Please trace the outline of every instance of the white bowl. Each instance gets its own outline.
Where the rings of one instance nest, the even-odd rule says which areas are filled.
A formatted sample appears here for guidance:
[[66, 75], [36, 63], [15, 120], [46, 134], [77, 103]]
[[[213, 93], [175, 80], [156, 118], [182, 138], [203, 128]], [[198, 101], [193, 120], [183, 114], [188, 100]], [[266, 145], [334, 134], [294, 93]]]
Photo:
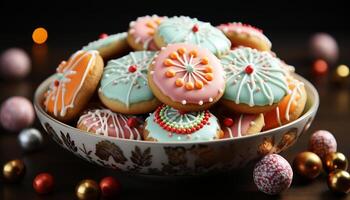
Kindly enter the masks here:
[[63, 123], [53, 118], [46, 113], [42, 107], [43, 94], [48, 87], [52, 77], [44, 81], [36, 90], [34, 100], [35, 111], [42, 125], [52, 139], [56, 141], [59, 145], [81, 158], [90, 162], [104, 167], [108, 167], [120, 171], [131, 172], [137, 174], [162, 175], [197, 175], [227, 171], [244, 167], [250, 162], [264, 155], [271, 153], [278, 153], [288, 148], [294, 144], [302, 133], [308, 129], [313, 120], [319, 105], [319, 96], [313, 85], [299, 75], [295, 75], [296, 78], [304, 82], [308, 97], [304, 113], [300, 118], [290, 123], [277, 128], [253, 135], [232, 139], [224, 139], [205, 142], [184, 142], [180, 143], [162, 142], [136, 141], [102, 136], [89, 133]]

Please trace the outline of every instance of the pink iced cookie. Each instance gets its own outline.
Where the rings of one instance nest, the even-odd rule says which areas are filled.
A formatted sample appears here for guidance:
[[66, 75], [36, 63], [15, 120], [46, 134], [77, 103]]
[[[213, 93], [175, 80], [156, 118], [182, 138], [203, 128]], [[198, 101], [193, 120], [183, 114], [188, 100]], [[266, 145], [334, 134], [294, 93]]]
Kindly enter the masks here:
[[270, 50], [272, 45], [269, 39], [264, 35], [262, 30], [250, 25], [241, 23], [239, 22], [233, 22], [235, 23], [230, 23], [222, 24], [216, 27], [223, 31], [225, 35], [229, 38], [232, 44], [232, 47], [243, 46], [249, 47], [257, 49], [261, 51], [268, 51]]
[[123, 115], [124, 114], [115, 113], [107, 109], [92, 109], [94, 110], [89, 110], [84, 113], [79, 119], [77, 123], [77, 128], [84, 130], [88, 132], [93, 133], [100, 135], [124, 139], [141, 140], [141, 135], [139, 130], [141, 127], [141, 120], [135, 117]]
[[227, 117], [221, 122], [222, 126], [221, 126], [224, 133], [224, 137], [222, 138], [233, 138], [240, 137], [248, 135], [255, 134], [260, 132], [264, 125], [264, 118], [263, 114], [238, 114]]
[[208, 108], [217, 101], [223, 94], [225, 87], [224, 71], [219, 60], [207, 49], [191, 44], [177, 43], [179, 44], [172, 44], [165, 47], [155, 57], [149, 68], [148, 75], [149, 84], [155, 96], [164, 103], [179, 110], [188, 111], [193, 111], [204, 110]]
[[10, 131], [18, 131], [29, 126], [33, 123], [35, 118], [34, 109], [32, 103], [27, 99], [23, 97], [16, 96], [8, 99], [2, 104], [0, 111], [0, 122], [2, 126], [6, 129]]
[[137, 20], [130, 23], [129, 28], [127, 40], [130, 46], [136, 50], [157, 50], [159, 49], [156, 45], [153, 39], [153, 36], [158, 26], [164, 19], [164, 17], [160, 17], [156, 15], [152, 15], [154, 16], [146, 16], [137, 18]]

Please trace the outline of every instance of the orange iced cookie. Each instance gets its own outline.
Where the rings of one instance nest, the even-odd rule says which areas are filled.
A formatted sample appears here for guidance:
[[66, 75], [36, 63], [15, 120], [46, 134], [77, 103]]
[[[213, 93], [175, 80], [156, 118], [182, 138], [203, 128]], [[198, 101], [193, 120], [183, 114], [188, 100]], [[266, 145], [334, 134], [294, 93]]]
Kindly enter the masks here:
[[287, 80], [288, 82], [289, 92], [287, 96], [285, 96], [275, 109], [264, 114], [265, 121], [265, 125], [263, 130], [267, 130], [278, 127], [289, 122], [296, 120], [302, 113], [306, 104], [307, 96], [304, 86], [302, 82], [297, 80], [290, 76], [289, 76]]
[[76, 117], [89, 101], [95, 91], [101, 77], [103, 70], [103, 60], [97, 51], [78, 51], [70, 57], [68, 61], [62, 61], [57, 70], [47, 92], [45, 94], [44, 106], [47, 112], [48, 113], [60, 121], [68, 121]]

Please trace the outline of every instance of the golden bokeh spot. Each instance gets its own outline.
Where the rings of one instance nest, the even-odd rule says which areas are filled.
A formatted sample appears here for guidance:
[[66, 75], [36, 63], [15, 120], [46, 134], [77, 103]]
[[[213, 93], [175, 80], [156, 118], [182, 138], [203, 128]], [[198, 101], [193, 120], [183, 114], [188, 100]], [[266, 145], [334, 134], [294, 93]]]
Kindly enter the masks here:
[[344, 78], [344, 77], [348, 77], [350, 73], [349, 67], [345, 65], [339, 65], [336, 70], [337, 75]]
[[46, 42], [48, 38], [48, 33], [46, 29], [41, 27], [37, 28], [33, 31], [32, 37], [33, 41], [37, 44], [42, 44]]

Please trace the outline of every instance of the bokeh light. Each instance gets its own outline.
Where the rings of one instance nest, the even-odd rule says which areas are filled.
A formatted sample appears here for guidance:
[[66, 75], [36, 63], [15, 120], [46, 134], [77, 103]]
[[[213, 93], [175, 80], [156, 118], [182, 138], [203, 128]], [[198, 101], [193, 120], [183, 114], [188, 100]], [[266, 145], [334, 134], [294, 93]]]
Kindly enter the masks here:
[[48, 33], [46, 29], [41, 27], [37, 28], [33, 31], [32, 37], [33, 41], [37, 44], [42, 44], [46, 42], [48, 37]]
[[344, 78], [349, 76], [350, 72], [349, 67], [345, 65], [339, 65], [336, 70], [336, 72], [340, 78], [341, 77]]

